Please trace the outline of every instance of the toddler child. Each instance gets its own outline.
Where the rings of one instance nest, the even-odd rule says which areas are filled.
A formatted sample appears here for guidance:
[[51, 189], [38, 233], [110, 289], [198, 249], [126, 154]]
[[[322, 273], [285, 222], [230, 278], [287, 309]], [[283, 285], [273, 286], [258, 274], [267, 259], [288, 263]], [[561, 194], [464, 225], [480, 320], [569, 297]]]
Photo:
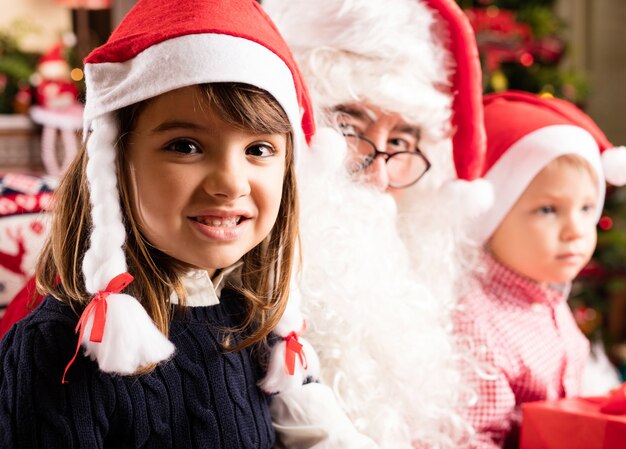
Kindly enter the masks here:
[[469, 417], [477, 433], [474, 445], [479, 448], [515, 447], [520, 419], [520, 403], [578, 395], [582, 370], [589, 352], [589, 343], [577, 327], [566, 301], [571, 282], [591, 258], [596, 242], [596, 224], [601, 214], [605, 191], [605, 178], [614, 183], [626, 183], [625, 157], [623, 149], [613, 149], [603, 134], [588, 116], [568, 102], [521, 92], [507, 92], [485, 96], [484, 100], [487, 149], [484, 177], [494, 184], [495, 203], [479, 220], [473, 236], [485, 247], [481, 266], [476, 269], [475, 282], [463, 297], [456, 319], [457, 331], [473, 343], [478, 357], [478, 369], [470, 376], [477, 389], [477, 403], [469, 409]]

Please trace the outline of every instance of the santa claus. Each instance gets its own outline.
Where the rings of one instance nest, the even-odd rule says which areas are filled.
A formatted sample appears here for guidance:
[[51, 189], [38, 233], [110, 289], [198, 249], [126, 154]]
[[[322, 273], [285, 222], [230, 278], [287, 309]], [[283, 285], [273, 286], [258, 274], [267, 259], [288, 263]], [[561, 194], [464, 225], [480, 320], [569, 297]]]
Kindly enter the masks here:
[[[460, 378], [458, 366], [472, 351], [452, 335], [450, 315], [463, 284], [462, 271], [471, 261], [466, 229], [473, 217], [490, 203], [493, 194], [485, 181], [477, 180], [484, 155], [480, 67], [473, 33], [466, 18], [453, 0], [390, 0], [382, 3], [368, 0], [266, 0], [262, 3], [291, 47], [311, 91], [319, 122], [328, 126], [319, 130], [311, 149], [300, 160], [302, 264], [298, 285], [309, 327], [306, 334], [320, 356], [322, 380], [332, 387], [354, 425], [384, 448], [438, 447], [463, 447], [472, 431], [462, 417], [464, 409], [473, 397]], [[303, 429], [296, 416], [282, 424], [282, 439]], [[283, 393], [273, 403], [275, 410], [291, 399]], [[290, 395], [305, 395], [297, 390]]]

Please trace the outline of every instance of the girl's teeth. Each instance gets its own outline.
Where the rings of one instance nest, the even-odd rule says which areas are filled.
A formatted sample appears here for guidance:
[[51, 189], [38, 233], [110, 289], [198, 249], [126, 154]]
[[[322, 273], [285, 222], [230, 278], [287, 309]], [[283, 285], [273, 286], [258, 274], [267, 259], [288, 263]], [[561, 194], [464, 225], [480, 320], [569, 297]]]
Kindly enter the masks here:
[[201, 217], [197, 220], [204, 224], [209, 226], [220, 227], [233, 227], [237, 225], [239, 221], [239, 217], [235, 217], [227, 219], [219, 220], [221, 219], [205, 219]]

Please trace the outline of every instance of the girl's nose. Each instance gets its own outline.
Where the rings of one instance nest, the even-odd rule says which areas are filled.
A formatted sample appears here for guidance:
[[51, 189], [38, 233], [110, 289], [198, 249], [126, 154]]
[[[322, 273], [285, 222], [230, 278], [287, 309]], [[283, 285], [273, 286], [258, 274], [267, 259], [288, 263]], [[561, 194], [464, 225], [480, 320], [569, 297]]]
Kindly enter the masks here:
[[245, 153], [240, 149], [233, 151], [229, 151], [209, 162], [211, 166], [206, 173], [204, 183], [204, 190], [210, 195], [230, 200], [245, 196], [250, 193], [250, 184], [247, 175]]

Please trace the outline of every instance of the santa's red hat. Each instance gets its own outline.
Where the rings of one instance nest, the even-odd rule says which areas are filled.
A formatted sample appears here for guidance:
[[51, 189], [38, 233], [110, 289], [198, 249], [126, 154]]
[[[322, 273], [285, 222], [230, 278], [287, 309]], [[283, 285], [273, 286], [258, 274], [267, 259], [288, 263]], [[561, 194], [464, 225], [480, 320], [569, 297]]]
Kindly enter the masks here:
[[309, 0], [264, 0], [263, 5], [277, 25], [294, 52], [309, 84], [316, 107], [325, 108], [356, 101], [365, 101], [388, 110], [400, 113], [410, 120], [422, 124], [422, 135], [436, 141], [449, 132], [453, 132], [454, 162], [458, 178], [470, 181], [480, 176], [484, 151], [484, 140], [480, 62], [474, 34], [468, 19], [454, 0], [403, 0], [383, 1], [361, 0], [317, 0], [313, 8]]
[[[216, 82], [234, 82], [250, 84], [269, 92], [283, 108], [292, 126], [295, 153], [314, 132], [314, 124], [307, 92], [290, 51], [273, 24], [254, 0], [140, 0], [124, 19], [105, 44], [92, 52], [85, 60], [85, 76], [87, 91], [84, 117], [85, 135], [91, 130], [87, 145], [88, 162], [87, 170], [92, 208], [92, 225], [90, 246], [84, 256], [83, 271], [87, 292], [108, 303], [102, 342], [92, 341], [89, 336], [95, 313], [89, 305], [84, 316], [85, 330], [82, 342], [88, 355], [96, 359], [102, 371], [129, 374], [146, 365], [157, 363], [170, 357], [175, 348], [164, 335], [160, 333], [140, 303], [129, 295], [117, 293], [128, 280], [118, 277], [128, 270], [123, 247], [126, 239], [117, 185], [115, 145], [120, 131], [112, 113], [119, 109], [181, 87]], [[292, 331], [300, 332], [302, 322], [294, 324]]]
[[598, 206], [597, 211], [599, 220], [605, 193], [605, 180], [616, 185], [626, 184], [626, 147], [614, 148], [593, 120], [573, 104], [560, 99], [540, 96], [525, 92], [509, 91], [484, 96], [485, 127], [487, 135], [487, 149], [484, 172], [484, 177], [494, 185], [495, 201], [491, 209], [481, 217], [480, 224], [475, 231], [475, 238], [484, 243], [493, 233], [536, 175], [550, 162], [560, 156], [568, 154], [578, 155], [588, 162], [596, 173], [598, 181]]
[[466, 16], [454, 0], [425, 0], [428, 6], [438, 13], [446, 27], [449, 38], [447, 45], [448, 50], [452, 53], [455, 67], [452, 77], [452, 92], [454, 96], [452, 117], [454, 154], [455, 168], [460, 179], [471, 180], [477, 177], [482, 169], [482, 155], [485, 150], [485, 133], [483, 127], [482, 92], [478, 89], [482, 84], [482, 75], [477, 47], [473, 30]]

